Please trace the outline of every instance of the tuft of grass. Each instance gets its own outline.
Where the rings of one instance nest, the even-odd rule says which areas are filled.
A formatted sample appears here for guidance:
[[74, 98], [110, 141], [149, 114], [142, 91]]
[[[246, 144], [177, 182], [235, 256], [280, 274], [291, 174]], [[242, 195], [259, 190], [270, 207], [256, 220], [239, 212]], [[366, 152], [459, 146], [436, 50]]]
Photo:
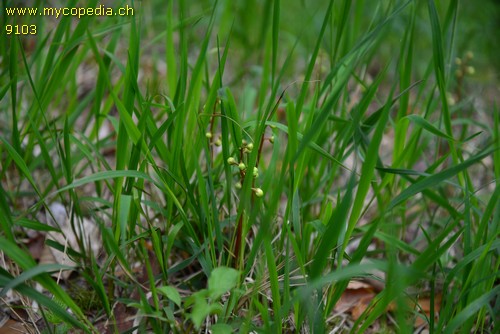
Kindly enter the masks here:
[[[413, 332], [417, 317], [431, 333], [494, 332], [498, 327], [498, 298], [500, 195], [500, 115], [491, 93], [498, 82], [481, 78], [481, 70], [494, 68], [484, 56], [466, 52], [489, 44], [464, 38], [461, 32], [476, 24], [457, 0], [419, 2], [411, 0], [384, 2], [339, 0], [326, 2], [238, 1], [154, 2], [121, 1], [112, 7], [133, 6], [134, 16], [33, 17], [0, 15], [1, 25], [36, 24], [38, 36], [5, 35], [0, 42], [0, 308], [13, 308], [18, 295], [39, 307], [31, 311], [44, 319], [43, 331], [121, 332], [133, 326], [138, 332], [287, 333], [336, 331], [341, 317], [343, 330], [356, 333], [375, 332], [377, 328], [406, 333]], [[349, 292], [349, 283], [361, 280], [380, 290], [362, 314], [338, 313], [338, 304]], [[72, 266], [43, 257], [34, 250], [35, 240], [44, 240], [44, 253], [60, 252], [72, 262]], [[428, 295], [430, 310], [426, 314], [418, 303]], [[0, 5], [2, 12], [19, 4], [4, 0]], [[60, 203], [67, 211], [54, 213], [53, 202]], [[38, 0], [32, 6], [42, 10], [46, 4]], [[84, 5], [90, 8], [100, 5], [93, 0]], [[63, 6], [78, 6], [73, 0]]]

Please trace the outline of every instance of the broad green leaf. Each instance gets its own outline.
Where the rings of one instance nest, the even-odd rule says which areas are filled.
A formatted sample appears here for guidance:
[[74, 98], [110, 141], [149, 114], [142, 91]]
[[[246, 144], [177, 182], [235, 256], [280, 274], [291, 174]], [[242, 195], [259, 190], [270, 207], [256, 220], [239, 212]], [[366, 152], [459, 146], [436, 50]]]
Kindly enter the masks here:
[[209, 304], [207, 301], [206, 294], [207, 290], [201, 290], [191, 295], [186, 302], [186, 306], [193, 304], [192, 310], [189, 316], [196, 328], [199, 329], [206, 317], [212, 314], [221, 313], [222, 309], [221, 305], [217, 303], [213, 304]]
[[208, 289], [210, 298], [214, 300], [218, 298], [235, 287], [238, 283], [240, 272], [232, 268], [224, 267], [218, 267], [213, 270], [210, 275], [208, 282]]
[[230, 334], [233, 332], [233, 328], [230, 325], [226, 324], [220, 324], [218, 323], [211, 326], [210, 329], [212, 333], [213, 334]]
[[180, 307], [181, 305], [181, 298], [179, 293], [176, 288], [175, 288], [171, 286], [164, 286], [157, 288], [157, 291], [165, 296], [170, 300]]

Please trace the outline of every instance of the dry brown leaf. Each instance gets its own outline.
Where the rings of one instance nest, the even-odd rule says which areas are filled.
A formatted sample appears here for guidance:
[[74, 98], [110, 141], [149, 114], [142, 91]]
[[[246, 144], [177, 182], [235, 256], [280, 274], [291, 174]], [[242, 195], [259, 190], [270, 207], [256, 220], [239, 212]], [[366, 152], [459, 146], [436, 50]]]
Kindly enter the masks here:
[[[368, 307], [377, 294], [378, 288], [371, 285], [367, 282], [351, 281], [333, 310], [337, 313], [350, 313], [353, 319], [357, 320]], [[414, 301], [408, 300], [408, 304], [421, 314], [425, 314], [428, 319], [430, 317], [431, 305], [431, 301], [429, 297], [422, 297], [417, 300], [418, 306]], [[434, 301], [434, 308], [435, 318], [439, 314], [442, 295], [436, 294]], [[421, 317], [416, 317], [414, 326], [419, 327], [426, 324], [425, 318]], [[397, 310], [396, 303], [392, 302], [387, 306], [387, 312], [393, 312]]]
[[[423, 298], [419, 298], [418, 303], [420, 307], [421, 310], [427, 313], [431, 311], [431, 301], [430, 297], [425, 297]], [[434, 299], [434, 311], [439, 313], [442, 296], [441, 294], [437, 294]]]
[[350, 313], [355, 320], [365, 311], [371, 301], [376, 295], [374, 289], [368, 284], [363, 282], [357, 281], [351, 281], [338, 302], [334, 309], [338, 313]]
[[[416, 306], [416, 310], [420, 313], [424, 313], [427, 318], [431, 318], [431, 299], [428, 297], [418, 298], [418, 306]], [[439, 314], [441, 302], [441, 298], [442, 298], [441, 294], [437, 294], [434, 299], [434, 315], [436, 319]], [[415, 322], [415, 327], [419, 327], [427, 324], [426, 320], [424, 318], [420, 317], [416, 317]]]
[[0, 328], [0, 334], [10, 334], [31, 333], [35, 333], [34, 328], [31, 326], [18, 321], [12, 320], [14, 319], [8, 319]]
[[373, 290], [373, 287], [369, 284], [365, 282], [353, 280], [348, 283], [347, 289], [349, 290], [364, 289], [368, 289]]
[[354, 306], [351, 311], [352, 316], [354, 320], [357, 320], [368, 307], [370, 303], [375, 296], [374, 292], [373, 294], [368, 294], [361, 297]]
[[30, 254], [34, 260], [39, 260], [41, 256], [43, 249], [45, 246], [45, 238], [43, 234], [41, 233], [36, 233], [34, 236], [27, 241], [27, 246]]
[[127, 307], [121, 303], [117, 303], [112, 311], [113, 313], [114, 319], [104, 320], [96, 324], [96, 328], [102, 333], [108, 333], [110, 334], [115, 333], [115, 325], [118, 332], [123, 332], [133, 327], [133, 323], [136, 316], [137, 310]]
[[[414, 310], [422, 315], [426, 317], [418, 316], [415, 319], [414, 327], [420, 327], [428, 324], [427, 323], [426, 318], [430, 318], [431, 314], [430, 315], [431, 307], [431, 302], [430, 297], [419, 297], [415, 304], [415, 299], [407, 299], [407, 303], [409, 307], [413, 308]], [[441, 299], [442, 298], [441, 294], [436, 294], [434, 301], [434, 306], [435, 318], [437, 318], [439, 314], [440, 309]], [[397, 310], [397, 306], [395, 302], [391, 302], [387, 308], [387, 312], [394, 312]]]

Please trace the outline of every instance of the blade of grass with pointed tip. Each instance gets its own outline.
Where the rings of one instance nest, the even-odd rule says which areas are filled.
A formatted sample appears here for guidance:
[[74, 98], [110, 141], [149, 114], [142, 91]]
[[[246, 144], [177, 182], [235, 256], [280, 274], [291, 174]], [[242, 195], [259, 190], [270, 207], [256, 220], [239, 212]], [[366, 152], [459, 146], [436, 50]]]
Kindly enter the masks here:
[[[416, 5], [412, 6], [412, 10], [410, 22], [407, 27], [401, 47], [399, 65], [399, 73], [400, 87], [403, 88], [410, 87], [413, 67], [414, 41], [414, 36], [416, 16], [417, 12]], [[395, 120], [396, 125], [395, 127], [394, 142], [395, 144], [393, 156], [393, 161], [397, 161], [399, 156], [401, 155], [404, 150], [408, 128], [408, 124], [404, 122], [399, 123], [401, 119], [410, 112], [409, 102], [410, 94], [404, 94], [400, 100], [398, 114]]]
[[360, 179], [358, 185], [347, 228], [344, 238], [344, 242], [340, 256], [344, 253], [352, 233], [361, 214], [365, 199], [371, 184], [378, 159], [378, 153], [381, 141], [389, 118], [389, 114], [392, 104], [392, 97], [395, 87], [393, 86], [387, 100], [379, 120], [372, 138], [366, 151], [365, 161], [362, 166]]
[[31, 185], [38, 196], [42, 197], [42, 195], [37, 186], [33, 178], [29, 169], [24, 160], [12, 146], [2, 137], [0, 137], [0, 141], [3, 142], [4, 146], [7, 150], [9, 155], [13, 160], [20, 171], [28, 181]]
[[[19, 218], [21, 219], [16, 219], [14, 222], [15, 225], [18, 226], [36, 231], [47, 232], [56, 232], [61, 233], [60, 229], [41, 222], [35, 220], [31, 220], [24, 218]], [[2, 191], [1, 187], [0, 189], [0, 193]]]
[[168, 70], [167, 73], [167, 78], [169, 89], [170, 96], [175, 96], [176, 91], [177, 77], [177, 66], [175, 56], [176, 45], [174, 43], [174, 24], [173, 5], [173, 1], [169, 1], [167, 4], [166, 17], [165, 21], [166, 27], [166, 40], [165, 57]]
[[275, 319], [275, 333], [282, 333], [281, 308], [281, 298], [278, 279], [278, 271], [276, 267], [276, 259], [273, 253], [270, 237], [265, 237], [264, 244], [265, 254], [268, 268], [270, 285], [273, 301], [273, 311]]
[[[124, 128], [122, 132], [124, 137], [125, 133], [135, 144], [140, 140], [141, 134], [137, 127], [132, 119], [131, 115], [125, 106], [125, 104], [119, 99], [114, 90], [111, 82], [108, 75], [106, 75], [106, 83], [115, 103], [115, 104], [120, 116], [120, 124], [123, 124]], [[92, 35], [88, 31], [87, 35], [90, 43], [90, 45], [100, 69], [103, 73], [107, 73], [107, 70], [105, 66], [99, 53], [97, 45], [95, 40]], [[123, 151], [125, 144], [119, 142], [117, 152]], [[123, 166], [124, 168], [125, 161], [123, 161]]]
[[19, 125], [17, 111], [17, 95], [18, 73], [18, 61], [17, 63], [18, 55], [17, 57], [18, 49], [18, 39], [20, 44], [20, 39], [12, 37], [14, 38], [10, 38], [10, 54], [9, 69], [10, 85], [11, 99], [12, 135], [11, 133], [13, 147], [15, 148], [17, 152], [21, 152], [21, 148], [20, 135], [18, 127]]
[[[487, 292], [467, 305], [464, 309], [453, 317], [451, 321], [447, 324], [446, 328], [443, 333], [446, 334], [456, 333], [457, 329], [465, 322], [482, 308], [490, 308], [489, 302], [495, 298], [497, 299], [500, 294], [500, 286], [497, 286], [490, 291]], [[492, 316], [496, 316], [493, 313]]]
[[452, 137], [437, 128], [422, 117], [418, 115], [409, 115], [403, 118], [407, 119], [417, 125], [431, 133], [437, 136], [451, 141], [456, 141]]
[[493, 153], [493, 150], [488, 150], [484, 152], [476, 155], [461, 163], [456, 165], [437, 173], [422, 179], [413, 184], [409, 187], [404, 190], [389, 203], [387, 210], [389, 211], [395, 208], [399, 204], [420, 192], [430, 187], [435, 186], [444, 181], [454, 176]]
[[104, 180], [116, 178], [130, 177], [131, 178], [141, 178], [153, 183], [158, 186], [158, 182], [154, 180], [148, 175], [144, 173], [139, 171], [127, 170], [112, 170], [110, 171], [104, 171], [95, 173], [75, 180], [70, 184], [63, 187], [59, 189], [55, 192], [50, 195], [54, 195], [71, 189], [74, 189], [83, 185], [101, 180]]
[[331, 255], [332, 251], [338, 246], [339, 238], [346, 227], [347, 220], [352, 203], [352, 197], [355, 185], [355, 174], [352, 174], [347, 185], [346, 193], [343, 196], [342, 200], [337, 206], [326, 226], [326, 230], [322, 237], [316, 250], [311, 266], [310, 273], [311, 279], [317, 278], [324, 270], [328, 259]]
[[338, 74], [337, 80], [334, 88], [331, 94], [325, 103], [319, 111], [318, 115], [315, 117], [314, 121], [309, 129], [305, 133], [296, 153], [294, 159], [295, 162], [299, 157], [304, 149], [308, 146], [310, 142], [314, 141], [315, 137], [320, 133], [321, 129], [325, 126], [328, 116], [331, 112], [333, 108], [339, 100], [343, 92], [345, 85], [350, 77], [350, 74], [354, 65], [353, 63], [348, 63]]
[[7, 200], [8, 196], [0, 182], [0, 226], [5, 234], [8, 240], [15, 242], [14, 236], [12, 230], [14, 224], [12, 220], [12, 214], [8, 205]]
[[304, 104], [305, 100], [307, 94], [310, 81], [319, 52], [322, 43], [323, 37], [329, 24], [330, 18], [332, 11], [334, 0], [330, 0], [327, 10], [325, 11], [325, 15], [322, 24], [321, 29], [317, 37], [316, 43], [313, 51], [310, 58], [304, 78], [299, 96], [297, 100], [295, 109], [296, 111], [297, 118], [300, 118]]
[[[500, 111], [497, 104], [495, 104], [493, 110], [494, 125], [493, 130], [493, 135], [495, 146], [495, 147], [500, 148]], [[494, 165], [494, 173], [496, 180], [500, 180], [500, 150], [496, 150], [494, 153], [493, 157]], [[500, 183], [500, 181], [497, 181], [497, 187], [499, 187]]]
[[[451, 121], [451, 117], [448, 103], [447, 94], [446, 72], [444, 60], [445, 60], [443, 48], [442, 33], [434, 0], [428, 0], [428, 8], [431, 25], [433, 49], [433, 59], [436, 78], [439, 91], [442, 109], [442, 118], [447, 135], [453, 138], [453, 131]], [[452, 140], [448, 140], [450, 150], [454, 163], [459, 162], [459, 156], [454, 143]], [[459, 181], [462, 186], [465, 183], [461, 175], [459, 173]], [[452, 6], [453, 2], [449, 5]]]
[[41, 274], [46, 273], [51, 273], [59, 271], [64, 270], [74, 269], [74, 267], [66, 265], [58, 264], [41, 264], [24, 271], [19, 275], [13, 279], [7, 284], [3, 288], [0, 292], [0, 298], [3, 298], [10, 289], [15, 289], [19, 285]]

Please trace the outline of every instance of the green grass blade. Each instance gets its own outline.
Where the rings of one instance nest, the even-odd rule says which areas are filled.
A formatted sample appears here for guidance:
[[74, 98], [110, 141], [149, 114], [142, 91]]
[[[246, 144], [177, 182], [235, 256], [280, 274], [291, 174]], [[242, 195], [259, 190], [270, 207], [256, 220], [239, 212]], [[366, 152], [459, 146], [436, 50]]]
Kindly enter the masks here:
[[[87, 333], [92, 333], [88, 325], [74, 318], [75, 317], [68, 312], [67, 313], [66, 309], [53, 300], [48, 297], [25, 284], [21, 284], [16, 287], [16, 291], [25, 296], [31, 299], [37, 301], [41, 305], [46, 307], [57, 316], [61, 319], [74, 326], [75, 327], [80, 329]], [[0, 268], [0, 286], [5, 286], [11, 282], [14, 278], [2, 268]]]
[[[467, 305], [461, 312], [454, 316], [444, 331], [445, 334], [456, 333], [459, 327], [482, 308], [489, 308], [489, 302], [495, 298], [497, 299], [500, 294], [500, 286], [497, 286], [491, 290], [487, 292]], [[492, 316], [496, 316], [493, 313]]]
[[344, 237], [344, 243], [342, 249], [342, 253], [346, 250], [347, 244], [359, 218], [361, 214], [365, 198], [367, 194], [374, 175], [375, 167], [378, 160], [378, 152], [385, 127], [389, 118], [389, 114], [392, 104], [392, 91], [388, 98], [381, 115], [372, 138], [366, 152], [366, 156], [361, 171], [361, 175], [352, 208], [348, 224], [347, 230]]
[[398, 195], [389, 203], [388, 207], [388, 211], [393, 209], [399, 204], [405, 201], [416, 194], [428, 188], [436, 185], [454, 176], [493, 153], [493, 150], [486, 150], [485, 152], [478, 154], [459, 164], [432, 175], [424, 178], [415, 183], [406, 189]]
[[3, 298], [10, 289], [15, 289], [19, 285], [41, 274], [46, 273], [50, 273], [59, 271], [64, 270], [73, 269], [73, 267], [65, 265], [57, 264], [41, 264], [43, 265], [38, 265], [27, 270], [22, 273], [18, 276], [13, 279], [7, 284], [3, 288], [0, 292], [0, 298]]

